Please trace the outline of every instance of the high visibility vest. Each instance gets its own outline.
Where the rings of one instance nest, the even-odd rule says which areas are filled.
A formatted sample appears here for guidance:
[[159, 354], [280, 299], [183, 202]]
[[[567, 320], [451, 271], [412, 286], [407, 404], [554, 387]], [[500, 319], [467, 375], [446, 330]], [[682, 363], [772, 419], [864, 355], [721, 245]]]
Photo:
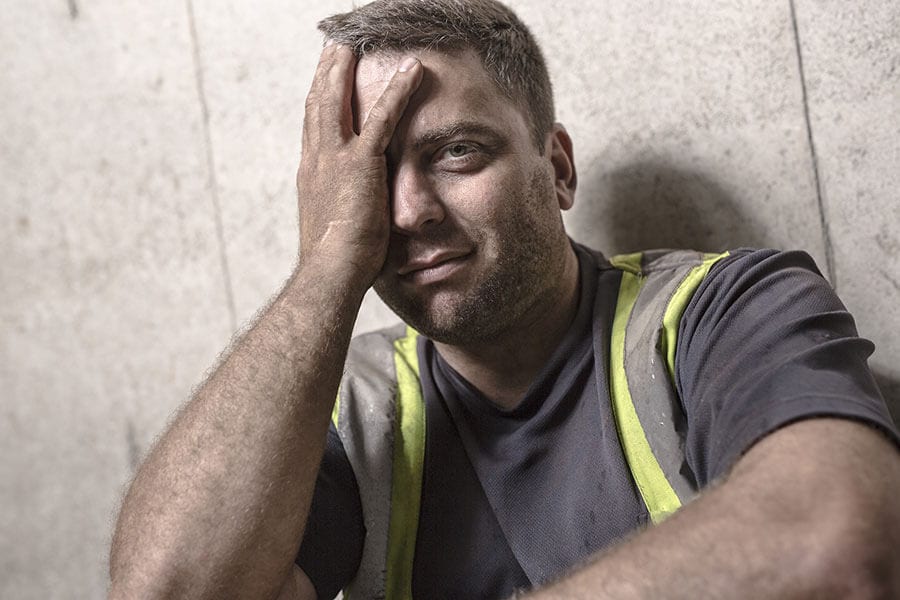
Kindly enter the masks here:
[[[402, 600], [411, 598], [412, 573], [419, 514], [425, 444], [425, 412], [416, 347], [417, 332], [402, 324], [358, 337], [352, 341], [332, 418], [357, 480], [366, 534], [359, 571], [344, 591], [345, 599], [379, 598]], [[596, 253], [599, 269], [619, 269], [622, 275], [611, 332], [608, 385], [619, 438], [630, 471], [653, 522], [658, 523], [698, 494], [696, 483], [684, 463], [683, 441], [685, 418], [675, 388], [674, 364], [679, 321], [691, 298], [713, 264], [728, 255], [681, 251], [656, 250], [605, 259]]]

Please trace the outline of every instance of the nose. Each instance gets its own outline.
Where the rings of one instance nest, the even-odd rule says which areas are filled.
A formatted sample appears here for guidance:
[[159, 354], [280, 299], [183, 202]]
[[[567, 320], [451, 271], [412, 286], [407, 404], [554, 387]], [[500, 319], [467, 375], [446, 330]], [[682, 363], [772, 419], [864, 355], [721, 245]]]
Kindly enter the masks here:
[[391, 184], [392, 218], [392, 227], [394, 231], [408, 235], [414, 235], [431, 225], [436, 225], [442, 222], [445, 216], [444, 207], [427, 174], [413, 164], [401, 163], [395, 167]]

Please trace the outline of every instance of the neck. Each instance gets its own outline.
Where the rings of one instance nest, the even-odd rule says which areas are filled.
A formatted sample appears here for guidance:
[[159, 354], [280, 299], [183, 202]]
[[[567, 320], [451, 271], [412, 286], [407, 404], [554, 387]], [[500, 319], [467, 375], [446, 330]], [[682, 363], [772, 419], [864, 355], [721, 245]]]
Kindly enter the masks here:
[[451, 345], [435, 342], [435, 346], [445, 360], [493, 403], [505, 409], [515, 408], [521, 401], [537, 375], [563, 338], [575, 315], [578, 307], [579, 275], [578, 260], [573, 249], [569, 244], [562, 275], [556, 280], [558, 284], [536, 299], [517, 323], [501, 335], [487, 342], [464, 345]]

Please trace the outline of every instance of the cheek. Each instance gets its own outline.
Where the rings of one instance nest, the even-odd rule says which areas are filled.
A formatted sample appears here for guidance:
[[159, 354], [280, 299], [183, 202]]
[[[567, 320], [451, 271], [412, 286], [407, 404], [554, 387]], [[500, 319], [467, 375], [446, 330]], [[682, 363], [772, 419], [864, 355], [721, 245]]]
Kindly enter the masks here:
[[544, 234], [555, 203], [552, 182], [548, 180], [546, 170], [539, 165], [530, 165], [530, 169], [523, 165], [516, 163], [509, 167], [488, 169], [475, 175], [444, 183], [445, 187], [439, 191], [446, 205], [449, 217], [454, 226], [464, 231], [468, 238], [479, 243], [488, 257], [503, 251], [501, 247], [510, 243], [510, 239], [524, 235], [530, 237], [537, 233]]
[[474, 176], [470, 176], [454, 182], [448, 182], [446, 186], [440, 193], [455, 224], [473, 234], [490, 226], [499, 219], [507, 208], [508, 203], [504, 197], [505, 186], [499, 178], [486, 173], [481, 173]]

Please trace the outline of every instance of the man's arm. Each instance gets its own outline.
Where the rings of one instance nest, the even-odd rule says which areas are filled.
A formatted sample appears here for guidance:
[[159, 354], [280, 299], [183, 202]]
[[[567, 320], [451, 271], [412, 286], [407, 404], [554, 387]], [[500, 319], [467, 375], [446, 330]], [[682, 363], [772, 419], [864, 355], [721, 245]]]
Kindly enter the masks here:
[[350, 102], [355, 60], [350, 49], [332, 44], [324, 49], [307, 102], [298, 183], [301, 224], [300, 258], [296, 270], [272, 304], [258, 318], [184, 408], [142, 465], [127, 495], [118, 522], [111, 552], [111, 598], [164, 597], [195, 598], [309, 596], [310, 584], [292, 565], [301, 541], [352, 328], [364, 293], [384, 263], [390, 227], [384, 150], [408, 100], [421, 78], [421, 65], [412, 61], [396, 74], [358, 134], [354, 133]]
[[636, 599], [641, 598], [900, 598], [900, 462], [896, 447], [874, 428], [847, 420], [813, 419], [786, 426], [758, 442], [737, 463], [727, 478], [659, 525], [645, 530], [554, 584], [526, 597], [538, 600], [592, 598]]

